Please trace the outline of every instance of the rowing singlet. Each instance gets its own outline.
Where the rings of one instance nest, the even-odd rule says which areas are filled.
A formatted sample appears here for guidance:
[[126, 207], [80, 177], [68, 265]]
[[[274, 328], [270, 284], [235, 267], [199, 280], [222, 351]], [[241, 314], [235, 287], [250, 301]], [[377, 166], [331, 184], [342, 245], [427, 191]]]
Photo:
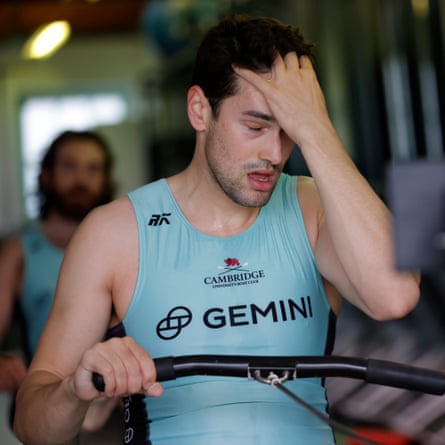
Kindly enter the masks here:
[[24, 254], [24, 273], [23, 288], [20, 300], [20, 306], [22, 310], [25, 321], [25, 326], [27, 346], [31, 359], [36, 350], [38, 342], [52, 306], [58, 275], [64, 254], [63, 250], [59, 249], [47, 240], [37, 225], [33, 225], [25, 230], [21, 237]]
[[[305, 229], [296, 194], [296, 178], [283, 174], [268, 204], [262, 208], [255, 223], [244, 232], [230, 237], [215, 237], [200, 232], [185, 219], [164, 179], [142, 187], [128, 194], [137, 216], [139, 239], [139, 270], [136, 288], [123, 324], [126, 334], [132, 337], [154, 357], [200, 354], [263, 355], [322, 355], [329, 351], [335, 318], [330, 310]], [[125, 444], [176, 445], [327, 445], [335, 443], [331, 429], [276, 388], [249, 379], [202, 376], [194, 376], [163, 383], [165, 391], [160, 398], [129, 397], [125, 402]], [[327, 405], [325, 390], [320, 379], [302, 379], [286, 383], [287, 387], [319, 410], [326, 412]]]

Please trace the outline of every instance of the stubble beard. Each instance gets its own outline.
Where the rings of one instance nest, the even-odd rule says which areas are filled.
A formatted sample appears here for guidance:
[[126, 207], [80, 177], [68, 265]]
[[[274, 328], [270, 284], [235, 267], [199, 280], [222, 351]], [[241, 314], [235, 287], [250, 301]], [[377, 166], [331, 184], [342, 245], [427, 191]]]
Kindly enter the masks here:
[[[250, 189], [243, 185], [243, 179], [247, 176], [248, 172], [255, 168], [264, 168], [264, 165], [256, 165], [242, 166], [240, 174], [234, 173], [234, 169], [227, 168], [227, 163], [225, 164], [226, 168], [219, 163], [216, 159], [209, 155], [209, 151], [206, 150], [207, 165], [211, 176], [214, 181], [223, 193], [231, 200], [240, 206], [252, 208], [260, 208], [267, 204], [271, 197], [273, 190], [267, 192]], [[221, 141], [218, 141], [219, 146], [224, 148]]]
[[252, 208], [260, 208], [267, 204], [270, 199], [272, 192], [264, 192], [252, 190], [247, 190], [243, 189], [242, 182], [241, 180], [231, 180], [222, 175], [214, 169], [210, 168], [213, 178], [219, 187], [227, 197], [240, 206]]

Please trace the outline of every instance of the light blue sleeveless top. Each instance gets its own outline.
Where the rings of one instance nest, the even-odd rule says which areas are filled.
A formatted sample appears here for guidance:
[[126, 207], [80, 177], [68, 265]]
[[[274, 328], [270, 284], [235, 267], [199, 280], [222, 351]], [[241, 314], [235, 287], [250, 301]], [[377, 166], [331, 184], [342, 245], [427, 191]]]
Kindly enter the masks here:
[[[128, 194], [137, 218], [140, 249], [137, 285], [123, 325], [126, 333], [137, 341], [154, 357], [196, 354], [271, 355], [324, 355], [332, 341], [334, 317], [330, 309], [307, 236], [296, 194], [296, 178], [283, 174], [268, 204], [262, 208], [254, 224], [244, 232], [230, 237], [215, 237], [200, 232], [187, 221], [172, 195], [166, 180], [157, 181]], [[277, 389], [253, 380], [206, 376], [183, 378], [163, 383], [165, 390], [163, 397], [141, 399], [137, 396], [126, 400], [126, 444], [194, 445], [259, 445], [263, 444], [324, 445], [335, 443], [331, 429], [314, 416]], [[327, 406], [325, 390], [320, 379], [302, 379], [285, 385], [319, 410], [326, 412]], [[140, 418], [148, 422], [141, 438]]]
[[58, 275], [64, 254], [64, 251], [51, 244], [44, 236], [37, 225], [32, 225], [21, 234], [21, 240], [24, 252], [24, 274], [23, 289], [20, 300], [20, 304], [25, 320], [25, 326], [27, 345], [29, 349], [30, 359], [34, 355], [41, 334], [52, 306]]

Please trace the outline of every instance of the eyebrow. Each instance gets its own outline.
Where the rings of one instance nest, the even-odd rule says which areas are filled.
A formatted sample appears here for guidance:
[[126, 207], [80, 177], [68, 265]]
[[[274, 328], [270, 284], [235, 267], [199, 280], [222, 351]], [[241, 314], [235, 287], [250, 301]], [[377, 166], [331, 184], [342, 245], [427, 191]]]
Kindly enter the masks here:
[[275, 119], [272, 115], [268, 114], [253, 110], [249, 110], [244, 112], [241, 114], [256, 118], [264, 120], [268, 122], [273, 122], [276, 120]]

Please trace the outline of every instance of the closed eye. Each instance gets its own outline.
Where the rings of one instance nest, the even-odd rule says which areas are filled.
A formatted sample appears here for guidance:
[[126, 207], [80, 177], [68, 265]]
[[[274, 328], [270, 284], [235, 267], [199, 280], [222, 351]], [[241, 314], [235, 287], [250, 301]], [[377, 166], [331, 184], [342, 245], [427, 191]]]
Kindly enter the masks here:
[[264, 128], [265, 127], [257, 126], [249, 126], [248, 124], [247, 128], [251, 131], [255, 132], [259, 132], [263, 130]]
[[264, 131], [271, 125], [276, 122], [272, 115], [261, 112], [254, 110], [247, 110], [242, 114], [247, 118], [243, 121], [250, 132], [257, 133]]

